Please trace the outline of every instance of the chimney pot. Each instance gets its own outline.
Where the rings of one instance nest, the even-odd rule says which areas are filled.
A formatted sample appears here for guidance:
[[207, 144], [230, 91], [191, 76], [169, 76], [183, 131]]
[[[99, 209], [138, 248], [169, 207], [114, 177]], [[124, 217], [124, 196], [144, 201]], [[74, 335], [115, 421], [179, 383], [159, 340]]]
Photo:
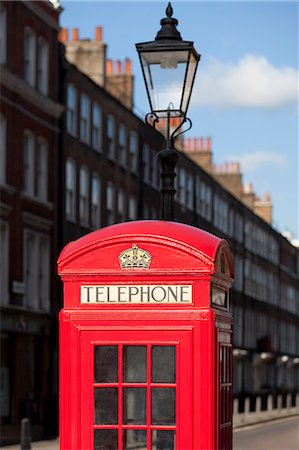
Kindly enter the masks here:
[[224, 171], [225, 173], [229, 173], [229, 166], [228, 162], [225, 162], [224, 167]]
[[79, 29], [77, 28], [73, 28], [72, 33], [72, 38], [73, 42], [77, 42], [79, 39]]
[[95, 35], [95, 40], [98, 41], [102, 41], [103, 39], [103, 28], [101, 26], [97, 26], [96, 28]]
[[59, 41], [64, 43], [68, 41], [68, 29], [66, 28], [62, 28], [59, 33]]
[[197, 149], [197, 138], [193, 138], [193, 150], [196, 151]]
[[128, 58], [126, 58], [125, 61], [125, 74], [130, 75], [131, 75], [131, 60]]
[[113, 75], [114, 72], [113, 63], [112, 59], [107, 59], [106, 62], [106, 70], [107, 76], [112, 75]]
[[206, 139], [206, 150], [211, 150], [211, 138], [210, 137]]
[[204, 139], [202, 138], [200, 138], [199, 143], [199, 149], [202, 150], [204, 149]]
[[191, 149], [191, 139], [189, 136], [186, 141], [186, 149], [189, 153]]
[[116, 61], [117, 70], [117, 74], [122, 74], [122, 62], [119, 60]]

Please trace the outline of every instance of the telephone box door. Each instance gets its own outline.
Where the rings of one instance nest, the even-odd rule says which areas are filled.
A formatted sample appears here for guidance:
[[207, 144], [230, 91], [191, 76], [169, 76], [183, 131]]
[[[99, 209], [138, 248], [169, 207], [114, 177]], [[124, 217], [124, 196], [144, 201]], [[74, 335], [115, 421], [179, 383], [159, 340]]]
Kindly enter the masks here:
[[129, 449], [160, 450], [192, 449], [192, 424], [190, 420], [192, 416], [192, 369], [191, 365], [192, 331], [168, 330], [131, 330], [82, 331], [80, 366], [81, 390], [81, 448], [99, 450], [125, 450]]

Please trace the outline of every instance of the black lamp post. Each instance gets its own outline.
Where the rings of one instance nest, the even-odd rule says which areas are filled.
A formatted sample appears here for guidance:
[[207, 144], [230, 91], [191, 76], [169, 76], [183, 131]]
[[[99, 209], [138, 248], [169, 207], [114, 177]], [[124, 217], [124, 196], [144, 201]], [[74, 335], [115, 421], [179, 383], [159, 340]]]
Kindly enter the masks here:
[[[172, 18], [173, 10], [169, 2], [166, 11], [166, 17], [161, 20], [161, 28], [154, 41], [136, 44], [140, 60], [151, 111], [146, 117], [146, 121], [155, 128], [161, 117], [167, 120], [167, 131], [164, 148], [157, 155], [161, 163], [161, 176], [162, 180], [161, 193], [161, 218], [165, 220], [173, 220], [174, 212], [174, 197], [176, 190], [174, 189], [175, 167], [180, 153], [174, 149], [174, 140], [185, 131], [179, 132], [183, 124], [188, 120], [190, 130], [192, 123], [186, 116], [198, 63], [200, 56], [195, 49], [191, 41], [183, 41], [176, 27], [178, 23], [177, 19]], [[181, 118], [181, 124], [170, 134], [170, 118]], [[152, 123], [148, 121], [149, 117], [153, 118]]]

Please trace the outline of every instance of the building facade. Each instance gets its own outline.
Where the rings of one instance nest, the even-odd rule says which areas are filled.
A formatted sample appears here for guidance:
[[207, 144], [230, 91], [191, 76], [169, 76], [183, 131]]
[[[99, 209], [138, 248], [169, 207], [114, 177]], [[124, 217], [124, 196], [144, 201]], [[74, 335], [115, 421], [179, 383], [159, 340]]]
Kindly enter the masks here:
[[56, 331], [57, 285], [54, 262], [57, 257], [57, 212], [59, 120], [63, 108], [58, 102], [59, 87], [58, 54], [58, 44], [57, 40], [59, 11], [48, 1], [18, 2], [1, 2], [0, 12], [1, 84], [1, 248], [1, 382], [1, 443], [14, 442], [20, 435], [20, 423], [22, 418], [27, 417], [31, 420], [33, 438], [38, 439], [53, 435], [57, 432], [56, 421], [57, 386], [56, 379]]

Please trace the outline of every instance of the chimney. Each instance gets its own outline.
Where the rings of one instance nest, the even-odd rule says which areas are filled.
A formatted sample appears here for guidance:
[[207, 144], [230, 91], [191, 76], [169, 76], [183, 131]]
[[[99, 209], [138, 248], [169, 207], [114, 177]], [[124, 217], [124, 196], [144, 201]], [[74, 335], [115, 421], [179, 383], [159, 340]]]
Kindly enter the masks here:
[[95, 40], [99, 42], [101, 42], [103, 39], [103, 28], [101, 26], [97, 26], [96, 29], [95, 36]]
[[125, 74], [127, 75], [131, 75], [131, 60], [128, 58], [126, 58], [125, 61]]
[[186, 140], [186, 148], [187, 152], [190, 152], [191, 148], [191, 140], [189, 136]]
[[113, 75], [114, 72], [113, 61], [112, 59], [107, 59], [106, 62], [106, 72], [107, 76]]
[[[212, 154], [210, 146], [205, 149], [204, 138], [188, 138], [187, 142], [187, 146], [188, 156], [207, 172], [211, 174], [212, 166]], [[208, 142], [208, 139], [205, 141]]]
[[79, 29], [77, 28], [73, 28], [72, 33], [72, 38], [73, 42], [75, 42], [79, 41]]
[[60, 42], [64, 43], [68, 42], [68, 29], [66, 28], [62, 28], [59, 33], [59, 37], [58, 38]]
[[117, 60], [116, 63], [117, 70], [117, 74], [120, 75], [122, 74], [122, 62], [119, 60]]
[[254, 210], [255, 214], [256, 214], [266, 222], [271, 225], [272, 223], [272, 208], [271, 195], [268, 193], [264, 193], [263, 192], [261, 200], [260, 198], [256, 198], [254, 202]]
[[238, 164], [234, 162], [225, 162], [224, 165], [220, 165], [218, 169], [213, 174], [214, 178], [228, 191], [238, 199], [242, 200], [244, 194], [243, 190], [242, 181], [242, 175], [238, 169]]

